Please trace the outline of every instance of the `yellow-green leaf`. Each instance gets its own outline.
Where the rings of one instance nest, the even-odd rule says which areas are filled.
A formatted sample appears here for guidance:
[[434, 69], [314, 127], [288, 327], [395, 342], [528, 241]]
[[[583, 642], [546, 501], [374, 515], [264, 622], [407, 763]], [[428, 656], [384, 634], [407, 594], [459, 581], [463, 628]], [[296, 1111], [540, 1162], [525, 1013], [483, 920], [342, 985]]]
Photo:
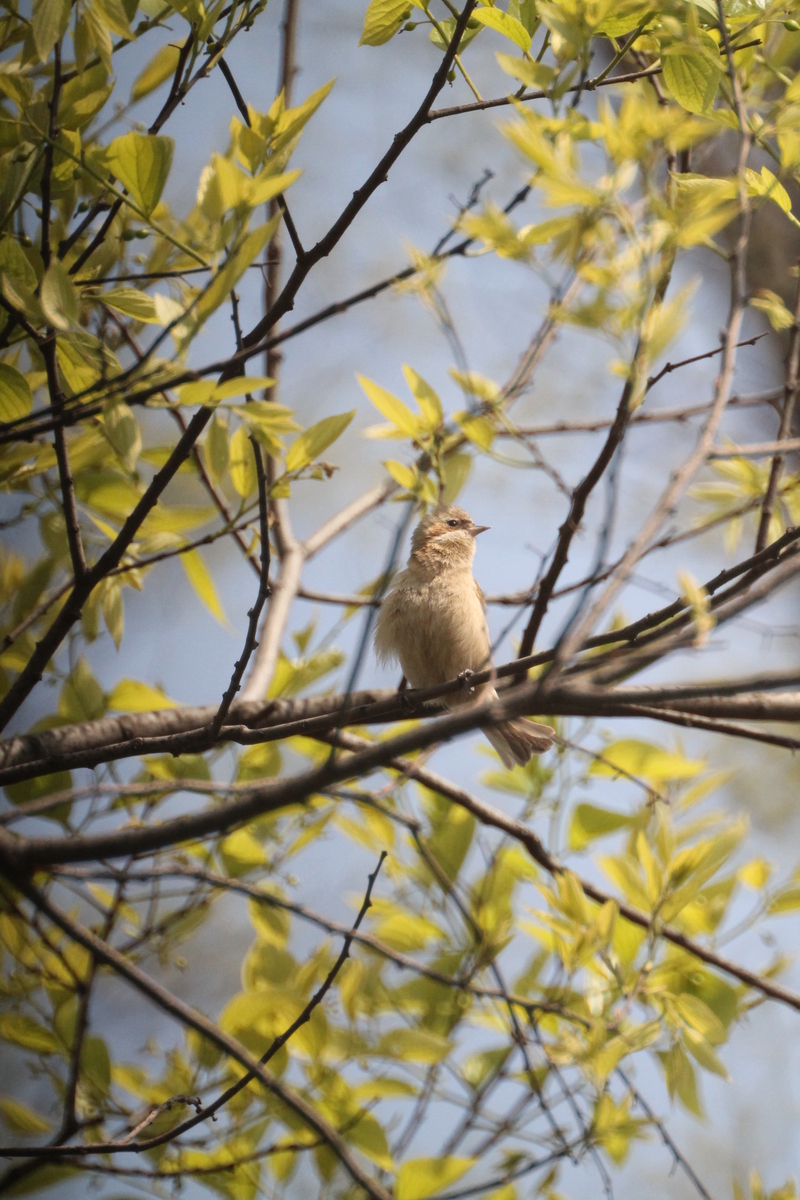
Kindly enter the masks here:
[[113, 140], [106, 151], [106, 158], [109, 168], [125, 187], [146, 216], [150, 216], [157, 205], [170, 171], [174, 147], [173, 139], [165, 136], [153, 136], [132, 131]]
[[464, 1176], [472, 1167], [476, 1160], [472, 1158], [445, 1157], [447, 1158], [421, 1158], [405, 1162], [398, 1170], [395, 1194], [397, 1200], [423, 1200], [443, 1190]]
[[167, 79], [174, 75], [178, 64], [180, 51], [178, 47], [168, 44], [161, 48], [137, 77], [131, 90], [131, 101], [138, 101], [154, 90]]
[[622, 771], [647, 780], [657, 785], [667, 780], [690, 778], [700, 773], [705, 765], [702, 761], [687, 759], [681, 755], [668, 752], [657, 746], [634, 739], [622, 739], [604, 748], [601, 759], [593, 761], [589, 773], [593, 775], [606, 776], [618, 775]]
[[54, 257], [42, 281], [40, 295], [41, 307], [49, 323], [58, 330], [67, 331], [77, 322], [79, 313], [77, 293], [64, 265], [59, 259]]
[[402, 368], [408, 385], [421, 411], [428, 429], [432, 432], [436, 430], [443, 421], [443, 412], [441, 402], [436, 392], [430, 386], [413, 368], [405, 364]]
[[419, 421], [401, 400], [388, 391], [364, 376], [358, 375], [358, 380], [370, 401], [401, 433], [411, 437], [416, 437], [419, 430]]
[[212, 614], [220, 623], [225, 624], [226, 618], [219, 601], [213, 580], [200, 553], [196, 550], [190, 550], [180, 555], [185, 572], [197, 595]]
[[279, 211], [267, 222], [249, 234], [218, 272], [208, 289], [204, 292], [186, 323], [186, 331], [180, 340], [181, 350], [185, 347], [203, 323], [229, 295], [241, 276], [272, 237], [281, 220], [281, 215]]
[[[713, 107], [723, 70], [714, 64], [709, 58], [686, 45], [677, 44], [662, 53], [662, 67], [665, 84], [672, 95], [684, 109], [697, 114], [707, 114]], [[718, 56], [718, 46], [709, 35], [701, 32], [700, 37], [714, 55]]]
[[499, 64], [504, 71], [528, 87], [543, 89], [548, 87], [558, 72], [552, 67], [523, 58], [518, 58], [511, 54], [497, 53], [496, 57]]
[[0, 1015], [0, 1039], [25, 1049], [38, 1053], [48, 1054], [58, 1051], [61, 1044], [52, 1032], [29, 1017], [19, 1013], [7, 1012]]
[[261, 845], [249, 830], [242, 828], [229, 835], [221, 844], [220, 849], [227, 871], [235, 877], [243, 875], [266, 862], [264, 851]]
[[96, 298], [106, 305], [117, 311], [138, 321], [149, 323], [160, 323], [159, 317], [156, 311], [155, 298], [135, 288], [123, 287], [106, 291]]
[[29, 1135], [45, 1133], [49, 1131], [51, 1127], [49, 1122], [24, 1104], [17, 1100], [9, 1097], [0, 1098], [0, 1110], [4, 1123], [14, 1132], [21, 1135]]
[[411, 10], [411, 0], [370, 0], [366, 13], [359, 45], [377, 46], [387, 42], [396, 34], [400, 27], [409, 17]]
[[239, 495], [245, 500], [257, 489], [257, 477], [253, 451], [247, 429], [241, 425], [234, 433], [230, 440], [229, 459], [229, 466], [232, 482]]
[[780, 297], [774, 292], [769, 289], [759, 288], [749, 300], [750, 306], [764, 313], [773, 329], [779, 332], [789, 328], [794, 324], [794, 318], [792, 313], [783, 303]]
[[116, 711], [143, 712], [176, 707], [176, 702], [167, 696], [161, 688], [152, 686], [146, 683], [125, 678], [119, 681], [113, 689], [108, 699], [108, 708]]
[[30, 387], [24, 375], [14, 367], [4, 363], [0, 363], [0, 421], [7, 422], [28, 416], [32, 409], [33, 399]]
[[33, 38], [40, 60], [44, 62], [56, 43], [65, 33], [68, 25], [71, 8], [70, 0], [34, 0], [32, 18], [32, 28]]
[[626, 814], [612, 811], [586, 803], [577, 805], [573, 813], [569, 833], [569, 845], [572, 850], [582, 850], [593, 840], [632, 824], [633, 819]]
[[228, 467], [229, 457], [229, 448], [227, 422], [223, 413], [218, 410], [211, 419], [203, 449], [203, 457], [207, 472], [215, 484], [220, 483]]
[[286, 471], [298, 471], [313, 461], [330, 445], [337, 439], [352, 420], [355, 414], [355, 409], [349, 412], [325, 418], [302, 433], [293, 443], [286, 454]]
[[103, 427], [110, 443], [123, 460], [127, 468], [132, 471], [135, 467], [141, 448], [141, 436], [137, 420], [130, 406], [121, 399], [114, 398], [107, 402], [103, 411]]
[[514, 43], [526, 52], [531, 48], [531, 37], [520, 20], [494, 5], [493, 7], [479, 7], [472, 13], [473, 18], [485, 26], [495, 30]]
[[213, 405], [228, 399], [274, 386], [275, 380], [268, 377], [250, 377], [242, 375], [220, 383], [210, 380], [201, 380], [183, 385], [178, 391], [180, 403], [185, 406], [204, 405]]

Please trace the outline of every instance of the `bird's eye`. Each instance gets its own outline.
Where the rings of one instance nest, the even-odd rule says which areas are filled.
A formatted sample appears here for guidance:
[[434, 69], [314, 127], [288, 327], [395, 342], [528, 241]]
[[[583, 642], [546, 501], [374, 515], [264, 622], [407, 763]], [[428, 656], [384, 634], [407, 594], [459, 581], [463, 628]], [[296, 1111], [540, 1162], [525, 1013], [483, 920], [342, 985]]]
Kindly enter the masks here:
[[459, 525], [459, 521], [456, 519], [451, 519], [447, 521], [447, 525], [452, 528], [457, 528]]

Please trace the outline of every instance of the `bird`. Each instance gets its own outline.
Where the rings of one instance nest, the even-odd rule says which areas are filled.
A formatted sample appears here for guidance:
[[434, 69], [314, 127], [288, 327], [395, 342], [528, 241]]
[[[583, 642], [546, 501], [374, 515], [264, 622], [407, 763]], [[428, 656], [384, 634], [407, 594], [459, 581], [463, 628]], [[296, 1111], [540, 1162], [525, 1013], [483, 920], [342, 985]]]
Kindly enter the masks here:
[[[458, 506], [440, 506], [423, 516], [413, 534], [407, 567], [396, 575], [382, 603], [376, 623], [374, 641], [376, 656], [383, 666], [399, 661], [405, 679], [412, 688], [425, 688], [461, 677], [468, 685], [469, 675], [491, 666], [491, 649], [484, 598], [471, 570], [478, 536], [490, 527], [476, 525], [468, 513]], [[534, 754], [541, 753], [552, 747], [553, 728], [520, 718], [482, 729], [507, 769], [526, 764]], [[470, 693], [484, 701], [498, 696], [493, 686], [486, 684], [441, 698], [449, 709], [465, 704], [471, 699]]]

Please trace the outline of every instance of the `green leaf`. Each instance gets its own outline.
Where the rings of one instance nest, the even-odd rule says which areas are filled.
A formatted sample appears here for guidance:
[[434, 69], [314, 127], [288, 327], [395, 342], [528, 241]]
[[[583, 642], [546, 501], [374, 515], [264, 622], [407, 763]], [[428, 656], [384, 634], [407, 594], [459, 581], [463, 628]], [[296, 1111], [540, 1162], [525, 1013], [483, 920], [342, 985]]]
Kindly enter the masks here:
[[132, 131], [113, 140], [106, 150], [106, 160], [109, 168], [124, 186], [147, 217], [152, 214], [158, 203], [170, 170], [174, 147], [173, 138], [148, 135]]
[[106, 696], [85, 659], [80, 657], [64, 683], [58, 697], [58, 712], [62, 719], [69, 722], [78, 722], [95, 719], [105, 712], [107, 705]]
[[479, 7], [472, 13], [473, 18], [485, 26], [495, 30], [514, 43], [521, 49], [526, 52], [531, 48], [531, 37], [522, 22], [497, 7]]
[[773, 329], [779, 332], [792, 327], [794, 320], [793, 314], [783, 303], [780, 297], [774, 292], [768, 289], [759, 288], [749, 300], [750, 306], [764, 313]]
[[698, 997], [686, 992], [674, 997], [672, 1002], [682, 1021], [712, 1045], [717, 1045], [726, 1041], [727, 1035], [724, 1027], [721, 1021], [705, 1002]]
[[248, 182], [245, 189], [245, 200], [248, 207], [252, 208], [268, 202], [276, 196], [286, 191], [301, 175], [301, 170], [294, 170], [278, 175], [273, 174], [269, 167], [258, 176]]
[[387, 1171], [392, 1171], [394, 1167], [385, 1132], [377, 1120], [371, 1113], [364, 1111], [352, 1123], [348, 1123], [348, 1140], [381, 1169]]
[[512, 55], [497, 52], [496, 56], [498, 63], [505, 72], [529, 88], [546, 89], [557, 75], [557, 71], [552, 67], [523, 58], [519, 58]]
[[726, 1068], [721, 1060], [707, 1040], [698, 1033], [687, 1029], [685, 1036], [685, 1043], [686, 1047], [696, 1060], [707, 1070], [720, 1076], [728, 1082], [730, 1077]]
[[247, 873], [251, 870], [266, 863], [266, 858], [263, 848], [250, 831], [242, 828], [229, 835], [221, 844], [220, 850], [227, 872], [234, 877], [239, 877]]
[[54, 257], [42, 281], [40, 295], [41, 307], [49, 323], [57, 329], [66, 332], [77, 323], [79, 312], [77, 293], [64, 265], [59, 259]]
[[767, 910], [768, 914], [775, 915], [795, 911], [800, 908], [800, 886], [790, 887], [779, 893], [770, 903]]
[[68, 25], [71, 8], [70, 0], [33, 0], [32, 28], [33, 38], [40, 61], [44, 62], [55, 45], [64, 34]]
[[32, 411], [33, 399], [30, 387], [24, 375], [14, 367], [4, 363], [0, 363], [0, 421], [9, 422], [26, 416]]
[[292, 472], [300, 470], [314, 460], [330, 445], [337, 439], [352, 420], [355, 414], [355, 409], [350, 412], [325, 418], [302, 433], [293, 443], [287, 452], [285, 462], [287, 471]]
[[94, 298], [115, 310], [138, 321], [149, 323], [160, 323], [156, 308], [155, 299], [146, 293], [132, 287], [122, 287], [105, 292]]
[[370, 401], [400, 432], [413, 438], [417, 436], [420, 422], [401, 400], [388, 391], [364, 376], [358, 375], [358, 380]]
[[398, 1028], [384, 1035], [379, 1042], [378, 1052], [390, 1058], [413, 1062], [432, 1063], [438, 1062], [448, 1054], [452, 1048], [451, 1044], [445, 1037], [420, 1029]]
[[746, 168], [745, 173], [749, 195], [754, 196], [758, 195], [767, 197], [775, 202], [781, 210], [794, 220], [791, 214], [791, 200], [785, 188], [768, 168], [762, 166], [760, 174], [751, 168]]
[[106, 1094], [110, 1085], [110, 1056], [105, 1040], [98, 1036], [89, 1036], [84, 1041], [81, 1056], [81, 1067], [83, 1072], [89, 1080], [102, 1094]]
[[124, 609], [122, 597], [122, 588], [118, 580], [114, 578], [108, 578], [102, 587], [101, 596], [101, 609], [106, 627], [114, 642], [116, 649], [119, 650], [123, 634], [124, 618]]
[[167, 79], [173, 76], [178, 65], [180, 52], [177, 46], [165, 45], [156, 54], [135, 80], [131, 90], [131, 101], [138, 101], [153, 91]]
[[634, 819], [626, 814], [605, 809], [586, 803], [577, 805], [573, 813], [569, 833], [569, 847], [574, 850], [582, 850], [593, 840], [633, 824]]
[[694, 777], [704, 769], [705, 764], [699, 760], [690, 760], [679, 754], [671, 753], [657, 746], [634, 739], [623, 739], [607, 746], [602, 753], [602, 757], [593, 761], [588, 774], [598, 776], [614, 776], [623, 771], [657, 785], [667, 781]]
[[103, 410], [103, 428], [109, 441], [128, 469], [133, 472], [141, 450], [141, 436], [137, 420], [130, 406], [121, 399], [114, 398], [107, 402]]
[[257, 483], [257, 477], [253, 451], [248, 432], [244, 426], [240, 426], [234, 433], [230, 440], [229, 465], [232, 482], [239, 495], [245, 500], [256, 491]]
[[190, 550], [180, 555], [182, 564], [188, 578], [199, 598], [217, 620], [222, 624], [226, 624], [226, 618], [219, 601], [213, 580], [198, 550]]
[[[184, 406], [205, 405], [213, 405], [225, 400], [274, 386], [275, 380], [268, 377], [250, 377], [242, 375], [220, 383], [210, 380], [201, 380], [183, 385], [178, 391], [180, 402]], [[277, 411], [289, 411], [275, 406]]]
[[7, 1012], [0, 1015], [0, 1039], [36, 1053], [50, 1054], [58, 1051], [61, 1047], [59, 1041], [52, 1032], [29, 1017], [18, 1013]]
[[473, 460], [472, 455], [456, 452], [448, 455], [445, 461], [440, 467], [444, 484], [442, 501], [446, 506], [454, 503], [467, 480], [471, 470]]
[[486, 450], [490, 449], [494, 436], [494, 427], [491, 420], [482, 416], [474, 416], [464, 412], [455, 414], [455, 419], [464, 434], [470, 441], [481, 449]]
[[125, 678], [119, 681], [113, 689], [108, 699], [108, 708], [117, 711], [143, 712], [177, 707], [176, 702], [167, 696], [161, 688], [154, 687], [146, 683]]
[[443, 420], [443, 412], [441, 402], [436, 392], [430, 386], [413, 368], [405, 364], [402, 368], [408, 385], [421, 411], [428, 429], [433, 432], [440, 426]]
[[398, 31], [401, 25], [407, 20], [411, 13], [411, 0], [370, 0], [366, 13], [359, 45], [377, 46], [388, 42]]
[[203, 447], [203, 457], [206, 469], [213, 483], [219, 484], [228, 468], [229, 458], [229, 450], [227, 422], [223, 414], [217, 411], [212, 418]]
[[[677, 44], [662, 52], [662, 67], [665, 84], [672, 95], [684, 109], [699, 115], [707, 113], [713, 108], [722, 73], [722, 67], [714, 64], [708, 57], [682, 44]], [[719, 52], [716, 42], [707, 33], [700, 33], [700, 37], [710, 53], [718, 58]]]
[[0, 1098], [0, 1110], [4, 1123], [14, 1132], [21, 1135], [28, 1135], [46, 1133], [52, 1128], [48, 1121], [19, 1101], [9, 1097]]
[[420, 1158], [403, 1163], [398, 1171], [395, 1194], [397, 1200], [423, 1200], [443, 1190], [464, 1176], [472, 1167], [476, 1160], [472, 1158], [449, 1158]]
[[279, 211], [273, 218], [249, 234], [242, 242], [236, 251], [228, 258], [198, 302], [186, 323], [186, 332], [179, 340], [182, 351], [203, 323], [229, 295], [241, 276], [270, 240], [281, 221], [281, 215]]

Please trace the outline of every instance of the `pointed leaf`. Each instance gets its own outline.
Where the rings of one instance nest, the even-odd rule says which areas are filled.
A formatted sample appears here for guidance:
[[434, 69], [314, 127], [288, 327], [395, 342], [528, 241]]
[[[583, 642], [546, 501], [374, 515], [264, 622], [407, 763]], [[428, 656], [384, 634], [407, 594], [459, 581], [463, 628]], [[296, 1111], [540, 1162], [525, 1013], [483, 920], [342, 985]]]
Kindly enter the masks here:
[[62, 262], [54, 257], [41, 283], [40, 302], [44, 313], [49, 323], [58, 330], [67, 331], [77, 323], [79, 311], [77, 294], [74, 286]]
[[285, 461], [287, 471], [298, 471], [313, 461], [330, 445], [337, 439], [352, 420], [355, 414], [355, 409], [350, 412], [326, 418], [317, 423], [301, 434], [288, 450]]
[[32, 20], [33, 39], [40, 59], [43, 63], [57, 42], [65, 33], [68, 25], [71, 8], [70, 0], [34, 0]]
[[478, 7], [472, 14], [473, 18], [485, 26], [495, 30], [514, 43], [526, 52], [531, 48], [531, 37], [522, 22], [497, 7], [492, 7]]
[[396, 1195], [397, 1200], [423, 1200], [443, 1190], [466, 1174], [477, 1161], [473, 1158], [448, 1158], [420, 1158], [403, 1163], [397, 1172]]
[[201, 555], [197, 550], [190, 550], [181, 555], [181, 561], [188, 578], [199, 598], [217, 620], [223, 624], [227, 622], [219, 601], [213, 580]]
[[24, 375], [14, 367], [4, 363], [0, 363], [0, 422], [8, 422], [27, 416], [32, 410], [33, 399], [30, 387]]
[[174, 147], [173, 139], [165, 136], [152, 136], [133, 131], [113, 140], [106, 151], [106, 157], [109, 168], [127, 189], [133, 199], [148, 218], [158, 203], [170, 170]]
[[364, 376], [358, 375], [358, 380], [366, 394], [375, 407], [405, 435], [415, 437], [419, 430], [419, 421], [401, 400], [388, 391]]
[[161, 688], [154, 687], [146, 683], [129, 679], [122, 679], [115, 685], [108, 699], [108, 708], [117, 711], [143, 712], [176, 707], [176, 702], [167, 696]]
[[153, 91], [167, 79], [173, 76], [178, 65], [180, 52], [178, 46], [166, 45], [161, 48], [137, 77], [131, 90], [131, 101], [138, 101]]
[[398, 32], [400, 27], [409, 17], [411, 10], [411, 0], [370, 0], [366, 13], [359, 45], [379, 46], [387, 42]]

